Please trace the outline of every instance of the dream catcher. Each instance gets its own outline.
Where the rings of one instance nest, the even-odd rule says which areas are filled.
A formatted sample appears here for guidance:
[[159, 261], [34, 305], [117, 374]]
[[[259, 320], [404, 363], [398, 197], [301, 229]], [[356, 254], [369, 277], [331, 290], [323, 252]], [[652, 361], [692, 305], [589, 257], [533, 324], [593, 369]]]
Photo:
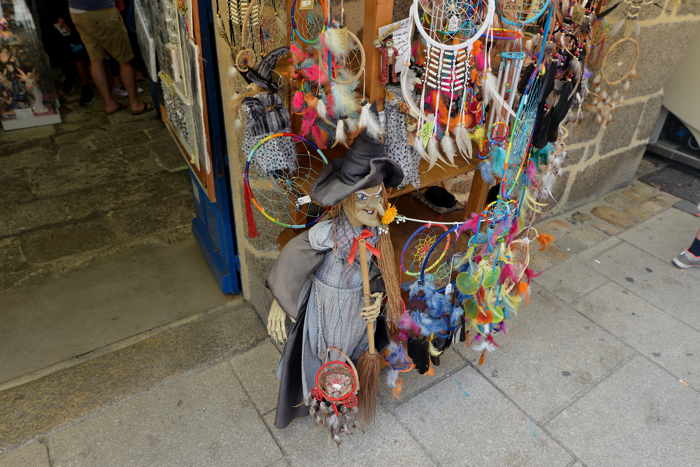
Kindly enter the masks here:
[[306, 45], [313, 45], [318, 43], [320, 35], [327, 27], [329, 10], [329, 6], [327, 0], [310, 1], [300, 0], [292, 0], [290, 7], [290, 20], [291, 24], [290, 33], [290, 40], [293, 42], [298, 41]]
[[[358, 403], [359, 379], [357, 371], [351, 359], [341, 350], [335, 347], [329, 347], [326, 352], [326, 360], [316, 373], [315, 384], [306, 401], [311, 416], [318, 424], [328, 427], [331, 438], [339, 445], [341, 442], [340, 433], [350, 433], [356, 426], [356, 419], [358, 411]], [[335, 360], [329, 361], [329, 355], [333, 350], [341, 356], [342, 360]]]
[[453, 166], [455, 158], [458, 153], [467, 158], [471, 156], [471, 141], [466, 128], [473, 125], [470, 105], [474, 102], [475, 93], [470, 68], [472, 45], [485, 33], [492, 22], [495, 9], [495, 0], [479, 0], [472, 2], [461, 0], [414, 1], [411, 10], [412, 28], [419, 34], [423, 44], [423, 58], [417, 63], [418, 77], [413, 70], [402, 73], [401, 80], [402, 93], [411, 114], [417, 120], [416, 131], [413, 145], [417, 152], [433, 166], [439, 162]]
[[497, 6], [498, 14], [502, 22], [508, 25], [518, 27], [523, 27], [531, 24], [538, 20], [545, 12], [549, 4], [549, 0], [499, 0]]
[[272, 51], [284, 45], [286, 41], [286, 22], [282, 16], [287, 13], [277, 5], [277, 0], [227, 0], [228, 6], [223, 13], [219, 10], [217, 14], [220, 25], [220, 34], [227, 43], [231, 51], [235, 66], [239, 71], [244, 72], [256, 66], [260, 58], [265, 56]]
[[[257, 234], [252, 209], [252, 205], [268, 220], [283, 227], [296, 229], [307, 228], [316, 223], [325, 213], [324, 209], [313, 203], [309, 195], [312, 185], [327, 162], [325, 155], [315, 144], [302, 136], [290, 133], [275, 133], [267, 136], [258, 141], [248, 154], [243, 175], [246, 212], [250, 236], [254, 238]], [[295, 157], [287, 157], [290, 150]], [[281, 158], [279, 152], [283, 153]]]
[[438, 252], [432, 261], [423, 268], [425, 258], [431, 250], [433, 246], [441, 235], [448, 231], [448, 227], [442, 224], [424, 224], [414, 231], [406, 241], [403, 246], [401, 253], [400, 261], [401, 271], [408, 276], [416, 277], [420, 275], [422, 269], [424, 272], [430, 273], [439, 268], [450, 248], [451, 240], [449, 234], [441, 244]]

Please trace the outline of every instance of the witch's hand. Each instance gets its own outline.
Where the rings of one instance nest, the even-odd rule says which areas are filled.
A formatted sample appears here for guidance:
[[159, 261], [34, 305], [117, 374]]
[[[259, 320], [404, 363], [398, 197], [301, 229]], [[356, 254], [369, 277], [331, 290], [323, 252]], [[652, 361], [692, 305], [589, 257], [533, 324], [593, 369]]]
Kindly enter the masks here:
[[376, 321], [376, 320], [380, 313], [384, 294], [380, 292], [378, 292], [371, 295], [373, 302], [371, 305], [362, 308], [361, 317], [366, 321]]
[[282, 344], [287, 340], [286, 326], [285, 324], [286, 314], [276, 300], [274, 299], [270, 308], [267, 323], [267, 330], [270, 337], [277, 343]]

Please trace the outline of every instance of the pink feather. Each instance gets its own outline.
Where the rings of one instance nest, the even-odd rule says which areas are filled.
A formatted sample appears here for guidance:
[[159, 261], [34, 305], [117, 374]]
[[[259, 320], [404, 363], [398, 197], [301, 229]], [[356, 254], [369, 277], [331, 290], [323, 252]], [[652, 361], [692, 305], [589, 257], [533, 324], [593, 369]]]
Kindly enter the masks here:
[[292, 61], [296, 64], [303, 62], [306, 58], [308, 58], [307, 54], [300, 48], [294, 44], [290, 44], [290, 52], [292, 56]]
[[499, 283], [502, 284], [506, 282], [509, 278], [512, 282], [517, 282], [517, 279], [514, 272], [512, 265], [508, 264], [506, 264], [502, 269], [499, 278]]
[[322, 72], [321, 68], [316, 64], [306, 68], [302, 69], [301, 72], [306, 79], [324, 84], [327, 82], [327, 78], [326, 74]]
[[527, 176], [531, 184], [535, 184], [536, 180], [537, 173], [535, 165], [532, 161], [528, 162], [527, 172]]
[[293, 110], [297, 112], [301, 112], [304, 106], [304, 96], [303, 92], [297, 90], [294, 94], [292, 101], [292, 106]]
[[307, 107], [303, 114], [302, 122], [300, 132], [302, 136], [307, 136], [311, 131], [317, 118], [316, 110], [311, 107]]
[[459, 232], [463, 233], [469, 231], [473, 233], [475, 232], [478, 224], [478, 214], [474, 213], [469, 220], [462, 224], [459, 228]]
[[531, 282], [534, 278], [538, 277], [541, 273], [538, 273], [533, 270], [530, 268], [526, 268], [524, 272], [526, 277], [527, 277], [528, 282]]
[[314, 125], [311, 129], [312, 138], [316, 144], [320, 149], [327, 149], [328, 136], [318, 125]]

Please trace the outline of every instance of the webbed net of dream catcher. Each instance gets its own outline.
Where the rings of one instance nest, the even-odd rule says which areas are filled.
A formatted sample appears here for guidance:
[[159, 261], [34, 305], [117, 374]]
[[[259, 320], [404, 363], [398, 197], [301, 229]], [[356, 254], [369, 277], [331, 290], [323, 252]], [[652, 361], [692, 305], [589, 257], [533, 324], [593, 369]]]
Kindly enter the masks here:
[[521, 26], [527, 25], [532, 23], [542, 16], [549, 4], [549, 0], [499, 0], [497, 8], [500, 18], [507, 24]]
[[419, 0], [420, 8], [419, 12], [424, 25], [431, 38], [443, 44], [450, 45], [460, 43], [473, 38], [486, 19], [487, 6], [485, 1], [455, 0]]
[[[280, 164], [278, 169], [271, 171], [256, 162], [255, 157], [250, 161], [248, 173], [248, 180], [256, 207], [268, 220], [287, 227], [295, 227], [313, 224], [324, 214], [325, 210], [311, 201], [309, 194], [313, 184], [327, 162], [310, 143], [301, 139], [295, 143], [287, 137], [283, 136], [292, 147], [294, 164]], [[260, 146], [271, 143], [269, 141]]]

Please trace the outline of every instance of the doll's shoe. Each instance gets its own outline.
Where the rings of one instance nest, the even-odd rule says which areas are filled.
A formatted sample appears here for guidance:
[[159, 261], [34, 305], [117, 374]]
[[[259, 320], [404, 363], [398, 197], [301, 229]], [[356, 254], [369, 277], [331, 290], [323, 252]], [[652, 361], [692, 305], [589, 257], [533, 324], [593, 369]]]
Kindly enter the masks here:
[[676, 257], [672, 260], [673, 264], [679, 268], [683, 269], [687, 269], [693, 267], [700, 267], [700, 256], [696, 256], [686, 250], [684, 250]]

